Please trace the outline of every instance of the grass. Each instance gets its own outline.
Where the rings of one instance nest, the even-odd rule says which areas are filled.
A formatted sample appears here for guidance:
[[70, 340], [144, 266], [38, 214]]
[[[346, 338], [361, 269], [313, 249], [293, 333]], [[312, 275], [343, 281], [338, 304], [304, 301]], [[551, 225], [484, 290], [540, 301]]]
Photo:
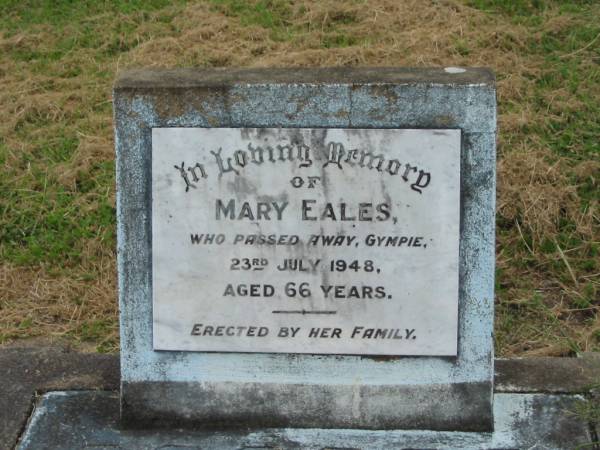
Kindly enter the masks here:
[[221, 12], [229, 17], [239, 18], [241, 25], [246, 26], [257, 26], [269, 30], [271, 39], [278, 41], [286, 40], [290, 35], [292, 25], [291, 20], [291, 10], [289, 2], [282, 0], [261, 0], [253, 2], [249, 2], [244, 0], [211, 0], [211, 4], [214, 5], [214, 10]]
[[127, 67], [302, 66], [378, 65], [387, 66], [490, 66], [497, 72], [499, 103], [496, 316], [496, 352], [502, 356], [566, 355], [600, 348], [600, 229], [598, 213], [600, 156], [600, 5], [597, 1], [519, 0], [450, 0], [443, 2], [376, 0], [265, 0], [141, 1], [0, 0], [0, 219], [0, 343], [32, 336], [60, 337], [104, 352], [118, 349], [118, 313], [116, 303], [114, 181], [111, 86], [117, 72]]
[[[588, 385], [586, 390], [589, 394], [586, 396], [587, 398], [576, 401], [572, 409], [567, 411], [567, 414], [574, 416], [583, 422], [589, 424], [590, 428], [598, 429], [597, 427], [600, 423], [600, 398], [598, 395], [598, 391], [600, 387], [600, 383], [594, 383], [589, 386]], [[587, 448], [597, 448], [597, 436], [596, 441], [590, 445], [580, 445], [575, 450]]]

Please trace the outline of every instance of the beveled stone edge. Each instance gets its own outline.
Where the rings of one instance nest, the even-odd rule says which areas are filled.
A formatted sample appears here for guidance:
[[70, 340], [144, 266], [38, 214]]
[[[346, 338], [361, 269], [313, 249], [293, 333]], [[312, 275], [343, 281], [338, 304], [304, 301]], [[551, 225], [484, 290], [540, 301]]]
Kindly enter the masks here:
[[230, 68], [137, 69], [127, 70], [119, 73], [114, 84], [114, 90], [141, 89], [185, 89], [199, 87], [220, 87], [242, 84], [345, 84], [349, 85], [364, 84], [409, 84], [489, 86], [495, 86], [495, 75], [491, 69], [482, 67], [457, 68], [434, 68], [378, 67], [331, 67], [327, 68]]

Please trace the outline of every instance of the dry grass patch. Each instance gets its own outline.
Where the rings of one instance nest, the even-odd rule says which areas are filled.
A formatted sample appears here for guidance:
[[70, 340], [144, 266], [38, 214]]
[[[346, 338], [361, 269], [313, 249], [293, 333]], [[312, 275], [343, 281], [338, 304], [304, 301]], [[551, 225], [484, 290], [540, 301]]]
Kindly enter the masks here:
[[61, 339], [66, 338], [80, 344], [93, 343], [96, 348], [102, 351], [114, 351], [118, 349], [118, 328], [115, 319], [118, 309], [115, 301], [108, 301], [115, 298], [114, 262], [112, 258], [106, 260], [102, 266], [91, 268], [86, 272], [84, 267], [58, 274], [39, 268], [28, 268], [3, 265], [0, 269], [0, 284], [2, 285], [3, 297], [0, 303], [2, 313], [0, 328], [11, 332], [11, 338], [39, 336]]
[[0, 167], [0, 300], [0, 341], [39, 334], [58, 335], [94, 342], [103, 350], [116, 348], [117, 318], [114, 263], [114, 189], [110, 91], [116, 72], [129, 67], [213, 67], [217, 66], [296, 67], [365, 65], [374, 66], [490, 66], [498, 73], [499, 129], [498, 192], [497, 352], [501, 355], [561, 355], [600, 348], [600, 249], [598, 209], [600, 86], [600, 4], [585, 1], [574, 3], [489, 0], [459, 1], [332, 0], [316, 1], [248, 0], [209, 0], [168, 5], [158, 0], [149, 2], [116, 2], [99, 6], [84, 1], [77, 6], [15, 6], [0, 22]]

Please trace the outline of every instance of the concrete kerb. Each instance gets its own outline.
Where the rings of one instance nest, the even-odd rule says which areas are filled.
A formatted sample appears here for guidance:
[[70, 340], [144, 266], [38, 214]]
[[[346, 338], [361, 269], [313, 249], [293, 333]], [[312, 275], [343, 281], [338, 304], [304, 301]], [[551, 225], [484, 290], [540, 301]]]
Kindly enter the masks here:
[[[35, 399], [42, 393], [61, 390], [104, 390], [116, 392], [119, 387], [119, 355], [80, 353], [65, 346], [46, 346], [36, 347], [27, 345], [0, 348], [0, 450], [13, 449], [25, 427], [34, 405]], [[585, 353], [577, 358], [555, 358], [497, 359], [495, 363], [496, 373], [496, 393], [582, 394], [591, 400], [592, 396], [590, 388], [600, 382], [600, 354], [592, 353]], [[597, 440], [597, 430], [591, 425], [590, 435]]]
[[0, 450], [12, 449], [23, 430], [32, 411], [36, 400], [39, 395], [46, 392], [64, 390], [119, 390], [119, 364], [118, 355], [95, 354], [74, 352], [67, 346], [38, 346], [34, 340], [33, 343], [18, 343], [9, 347], [0, 348]]

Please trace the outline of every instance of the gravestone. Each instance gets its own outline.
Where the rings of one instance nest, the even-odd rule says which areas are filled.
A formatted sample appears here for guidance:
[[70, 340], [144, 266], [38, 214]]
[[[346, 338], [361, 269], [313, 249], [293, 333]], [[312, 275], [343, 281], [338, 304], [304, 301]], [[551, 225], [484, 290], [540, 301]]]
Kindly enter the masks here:
[[496, 99], [493, 73], [485, 69], [315, 69], [130, 71], [116, 81], [114, 102], [117, 157], [118, 260], [121, 325], [121, 411], [123, 423], [133, 426], [172, 424], [211, 428], [280, 427], [491, 431], [493, 427], [493, 322]]
[[[114, 93], [117, 182], [119, 300], [121, 313], [121, 392], [82, 390], [45, 392], [38, 401], [17, 447], [22, 450], [87, 448], [330, 449], [480, 449], [589, 447], [597, 434], [593, 424], [566, 412], [590, 406], [581, 395], [562, 395], [574, 390], [568, 372], [580, 377], [582, 366], [566, 361], [503, 361], [494, 394], [493, 357], [494, 194], [495, 178], [495, 92], [493, 75], [486, 69], [381, 69], [193, 70], [127, 72], [118, 79]], [[97, 374], [82, 372], [69, 386], [95, 385]], [[51, 372], [26, 370], [47, 379], [45, 386], [57, 386]], [[546, 368], [571, 367], [569, 372], [554, 371], [549, 378]]]

